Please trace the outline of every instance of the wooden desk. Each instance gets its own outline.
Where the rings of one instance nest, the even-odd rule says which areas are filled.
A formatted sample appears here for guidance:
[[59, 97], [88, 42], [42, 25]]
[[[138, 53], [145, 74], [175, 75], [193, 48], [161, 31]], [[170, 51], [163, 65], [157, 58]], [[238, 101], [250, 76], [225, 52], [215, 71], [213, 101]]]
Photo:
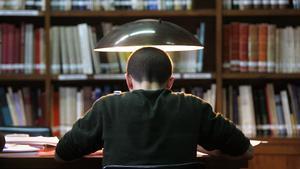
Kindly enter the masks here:
[[[0, 153], [0, 168], [3, 169], [101, 169], [101, 163], [102, 159], [101, 156], [89, 156], [79, 159], [75, 161], [64, 163], [56, 162], [52, 154], [47, 156], [30, 153], [24, 154], [26, 153], [14, 154], [4, 153]], [[232, 169], [247, 168], [248, 164], [248, 160], [234, 160], [236, 161], [220, 159], [215, 159], [208, 157], [198, 157], [199, 161], [204, 162], [207, 169]]]

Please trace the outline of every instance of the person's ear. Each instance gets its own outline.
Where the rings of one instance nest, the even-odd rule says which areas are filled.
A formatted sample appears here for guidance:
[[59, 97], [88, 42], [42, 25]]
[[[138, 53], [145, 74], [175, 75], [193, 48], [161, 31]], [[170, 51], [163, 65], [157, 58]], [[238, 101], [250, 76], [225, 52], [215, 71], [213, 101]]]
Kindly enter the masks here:
[[167, 83], [166, 88], [170, 90], [172, 88], [175, 78], [171, 76], [168, 80]]
[[133, 87], [132, 77], [128, 74], [126, 72], [125, 77], [127, 86], [130, 91], [134, 88]]

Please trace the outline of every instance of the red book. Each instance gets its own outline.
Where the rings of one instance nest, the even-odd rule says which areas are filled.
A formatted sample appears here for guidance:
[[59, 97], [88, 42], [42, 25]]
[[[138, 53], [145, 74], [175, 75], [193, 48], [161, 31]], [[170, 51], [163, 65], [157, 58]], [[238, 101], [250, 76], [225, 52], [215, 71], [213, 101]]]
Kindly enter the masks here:
[[20, 62], [20, 49], [21, 45], [20, 47], [21, 30], [20, 28], [16, 27], [14, 33], [15, 31], [14, 36], [15, 34], [14, 39], [14, 43], [13, 43], [15, 47], [13, 51], [14, 51], [13, 56], [14, 72], [15, 73], [19, 73], [20, 71], [20, 66], [19, 68]]
[[19, 58], [20, 68], [19, 72], [22, 73], [24, 73], [24, 64], [25, 60], [24, 62], [25, 58], [25, 24], [23, 23], [21, 24], [20, 35], [20, 54]]
[[34, 47], [35, 45], [34, 52], [34, 70], [35, 74], [40, 74], [40, 33], [39, 29], [41, 28], [38, 28], [34, 30]]
[[7, 30], [8, 28], [7, 32], [8, 36], [7, 56], [7, 73], [12, 73], [14, 72], [14, 68], [13, 68], [15, 56], [14, 55], [15, 51], [14, 47], [15, 47], [14, 45], [15, 41], [14, 36], [15, 38], [14, 32], [15, 34], [15, 29], [14, 25], [9, 24]]
[[230, 33], [231, 29], [230, 25], [224, 25], [223, 30], [223, 67], [224, 71], [228, 71], [230, 68], [230, 62], [229, 58], [230, 54]]
[[6, 67], [8, 63], [8, 43], [9, 45], [8, 40], [9, 40], [8, 35], [8, 31], [9, 27], [8, 24], [2, 24], [2, 61], [1, 59], [2, 68], [1, 72], [3, 73], [7, 73], [7, 69]]
[[245, 23], [241, 23], [239, 27], [239, 57], [240, 63], [239, 67], [240, 72], [244, 72], [248, 71], [248, 39], [249, 29], [249, 25]]
[[231, 70], [234, 71], [239, 71], [240, 60], [239, 59], [239, 35], [240, 35], [239, 31], [240, 23], [232, 23], [231, 26], [232, 31], [230, 36], [232, 37], [231, 44], [231, 49], [230, 62]]
[[60, 124], [60, 120], [59, 103], [59, 95], [58, 91], [55, 91], [53, 94], [52, 101], [53, 105], [52, 103], [52, 118], [51, 122], [52, 130], [54, 136], [58, 136], [59, 138], [60, 134], [60, 129], [59, 131]]
[[268, 24], [259, 24], [258, 27], [258, 71], [261, 72], [266, 72], [267, 70], [267, 38], [268, 28]]

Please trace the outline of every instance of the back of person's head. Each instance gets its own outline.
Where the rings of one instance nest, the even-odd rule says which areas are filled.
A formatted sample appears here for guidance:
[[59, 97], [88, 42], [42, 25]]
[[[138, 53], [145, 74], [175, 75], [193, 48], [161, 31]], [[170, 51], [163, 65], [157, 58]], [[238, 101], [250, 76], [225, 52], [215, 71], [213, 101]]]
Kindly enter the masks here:
[[133, 53], [131, 55], [128, 60], [127, 65], [127, 74], [131, 75], [133, 79], [137, 81], [138, 82], [146, 81], [151, 82], [156, 82], [160, 84], [164, 84], [171, 77], [173, 69], [171, 60], [167, 53], [157, 48], [149, 47], [146, 47], [139, 49]]

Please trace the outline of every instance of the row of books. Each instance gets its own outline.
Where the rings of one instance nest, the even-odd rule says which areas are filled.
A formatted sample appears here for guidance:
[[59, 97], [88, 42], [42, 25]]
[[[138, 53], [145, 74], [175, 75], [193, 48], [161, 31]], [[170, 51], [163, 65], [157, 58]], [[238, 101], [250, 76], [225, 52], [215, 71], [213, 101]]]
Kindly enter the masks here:
[[54, 11], [59, 11], [82, 10], [88, 10], [97, 11], [101, 10], [105, 11], [124, 10], [191, 10], [192, 8], [192, 0], [51, 0], [51, 9]]
[[223, 32], [224, 37], [223, 48], [223, 68], [226, 70], [244, 72], [265, 72], [288, 73], [300, 72], [300, 58], [298, 54], [300, 53], [300, 27], [296, 27], [288, 26], [284, 28], [280, 28], [275, 25], [263, 23], [259, 24], [243, 23], [234, 22], [230, 24], [224, 25]]
[[300, 126], [300, 85], [288, 84], [285, 87], [275, 88], [271, 82], [262, 87], [253, 87], [249, 85], [229, 86], [223, 90], [223, 113], [236, 124], [238, 124], [242, 131], [249, 137], [261, 136], [290, 137], [299, 136]]
[[[126, 68], [126, 62], [130, 54], [131, 53], [112, 53], [114, 52], [104, 53], [94, 52], [93, 50], [97, 42], [101, 37], [117, 27], [111, 23], [104, 22], [96, 26], [91, 26], [84, 23], [73, 26], [54, 26], [50, 28], [51, 54], [52, 63], [51, 66], [51, 72], [54, 74], [94, 74], [109, 73], [107, 74], [116, 73], [124, 73]], [[203, 60], [204, 50], [199, 51], [181, 52], [176, 52], [170, 53], [174, 62], [174, 68], [175, 72], [201, 72], [203, 68]], [[201, 22], [197, 34], [201, 43], [205, 45], [205, 23]]]
[[223, 8], [227, 10], [233, 10], [238, 9], [236, 10], [255, 9], [287, 9], [285, 8], [299, 9], [300, 7], [300, 1], [298, 0], [223, 0]]
[[[92, 104], [100, 97], [108, 94], [116, 92], [116, 93], [120, 92], [120, 86], [113, 86], [105, 85], [102, 87], [93, 87], [89, 86], [77, 87], [61, 87], [56, 91], [54, 93], [52, 99], [52, 131], [55, 136], [62, 136], [69, 130], [70, 130], [74, 122], [78, 119], [85, 115], [86, 111], [91, 108]], [[209, 102], [214, 107], [215, 103], [215, 99], [216, 85], [212, 84], [210, 88], [206, 89], [199, 87], [193, 87], [186, 89], [184, 88], [174, 89], [174, 91], [184, 92], [188, 92], [203, 98]]]
[[23, 23], [19, 25], [8, 24], [3, 22], [0, 26], [0, 73], [3, 74], [11, 73], [20, 74], [24, 73], [25, 74], [45, 74], [45, 33], [44, 28], [34, 27], [34, 24], [27, 24]]
[[44, 115], [45, 105], [45, 93], [40, 89], [25, 87], [20, 88], [16, 89], [11, 87], [0, 87], [0, 126], [41, 126], [45, 125], [45, 119]]
[[45, 4], [46, 0], [1, 0], [0, 3], [0, 10], [39, 10], [44, 11], [45, 9]]

